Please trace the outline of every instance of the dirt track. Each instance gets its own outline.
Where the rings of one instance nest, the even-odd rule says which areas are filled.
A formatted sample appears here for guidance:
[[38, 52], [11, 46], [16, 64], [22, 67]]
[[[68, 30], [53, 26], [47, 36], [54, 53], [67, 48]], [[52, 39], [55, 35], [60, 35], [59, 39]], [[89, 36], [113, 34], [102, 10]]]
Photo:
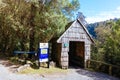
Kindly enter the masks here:
[[0, 80], [120, 80], [120, 79], [113, 77], [110, 76], [105, 74], [95, 72], [91, 72], [86, 70], [81, 69], [77, 69], [71, 68], [69, 73], [65, 74], [58, 74], [60, 73], [56, 74], [42, 75], [36, 74], [38, 75], [33, 75], [29, 74], [28, 76], [28, 74], [26, 75], [14, 73], [12, 72], [14, 69], [11, 71], [12, 68], [16, 68], [15, 67], [14, 65], [10, 65], [7, 61], [1, 60], [0, 61]]

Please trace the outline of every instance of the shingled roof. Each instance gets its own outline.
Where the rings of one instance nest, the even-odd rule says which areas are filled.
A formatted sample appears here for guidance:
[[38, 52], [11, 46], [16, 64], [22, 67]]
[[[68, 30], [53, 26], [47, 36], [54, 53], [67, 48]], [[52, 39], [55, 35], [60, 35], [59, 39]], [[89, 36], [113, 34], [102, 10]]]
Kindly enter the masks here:
[[57, 43], [59, 43], [61, 39], [65, 34], [66, 31], [70, 29], [72, 26], [71, 25], [76, 21], [79, 23], [88, 36], [92, 43], [94, 43], [94, 41], [92, 37], [91, 36], [83, 23], [78, 19], [68, 24], [66, 29], [64, 33], [61, 35], [57, 41]]

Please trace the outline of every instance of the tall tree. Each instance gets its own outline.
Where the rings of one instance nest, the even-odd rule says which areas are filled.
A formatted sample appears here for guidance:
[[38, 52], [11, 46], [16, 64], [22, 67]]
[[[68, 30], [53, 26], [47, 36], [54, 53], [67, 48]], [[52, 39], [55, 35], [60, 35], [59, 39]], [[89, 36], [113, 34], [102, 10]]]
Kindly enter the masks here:
[[111, 32], [111, 28], [112, 24], [112, 23], [110, 22], [106, 23], [106, 24], [101, 26], [100, 24], [97, 28], [95, 28], [96, 35], [97, 35], [95, 40], [96, 44], [93, 46], [91, 47], [93, 48], [92, 51], [92, 59], [99, 60], [100, 61], [104, 61], [104, 45], [106, 40], [109, 35], [110, 37]]
[[120, 20], [119, 20], [115, 23], [114, 23], [111, 29], [111, 33], [110, 36], [107, 37], [105, 42], [104, 49], [105, 57], [105, 61], [112, 64], [119, 65], [120, 67], [120, 51], [119, 46], [120, 48], [120, 41], [119, 43], [120, 39]]
[[105, 26], [100, 26], [95, 29], [97, 34], [96, 44], [97, 45], [93, 47], [92, 55], [92, 59], [94, 59], [105, 62], [116, 65], [119, 65], [120, 67], [120, 51], [119, 49], [120, 45], [119, 40], [120, 42], [120, 36], [119, 38], [120, 34], [120, 20], [116, 21], [118, 22], [109, 22], [104, 25]]
[[[4, 16], [8, 18], [8, 22], [11, 22], [11, 25], [8, 27], [11, 27], [14, 31], [16, 37], [15, 38], [15, 43], [18, 48], [17, 49], [21, 46], [22, 49], [19, 50], [28, 50], [28, 47], [30, 51], [37, 49], [37, 44], [40, 42], [47, 42], [53, 37], [58, 35], [63, 31], [65, 27], [68, 22], [68, 18], [70, 21], [70, 18], [71, 14], [79, 8], [79, 4], [78, 0], [16, 0], [3, 0], [4, 4], [5, 4], [4, 8], [1, 9], [1, 13], [0, 15]], [[6, 22], [5, 20], [5, 23], [0, 26], [2, 26], [7, 23]], [[13, 35], [12, 33], [11, 35]], [[3, 37], [4, 39], [4, 36]]]

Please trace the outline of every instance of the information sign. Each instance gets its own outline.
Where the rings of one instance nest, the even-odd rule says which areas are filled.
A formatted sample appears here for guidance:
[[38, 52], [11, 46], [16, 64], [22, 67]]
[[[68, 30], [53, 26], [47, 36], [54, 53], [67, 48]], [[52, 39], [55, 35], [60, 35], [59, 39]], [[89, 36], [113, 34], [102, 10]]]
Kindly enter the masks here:
[[49, 54], [48, 56], [48, 51], [49, 47], [48, 49], [48, 43], [40, 43], [39, 46], [39, 55], [40, 53], [39, 57], [39, 61], [42, 62], [48, 62], [48, 58]]

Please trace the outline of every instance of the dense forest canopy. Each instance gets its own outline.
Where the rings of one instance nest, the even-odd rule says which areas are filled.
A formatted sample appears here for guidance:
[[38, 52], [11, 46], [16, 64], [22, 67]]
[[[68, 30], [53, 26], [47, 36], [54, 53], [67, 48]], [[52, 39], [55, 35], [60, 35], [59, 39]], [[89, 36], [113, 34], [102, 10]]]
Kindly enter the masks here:
[[100, 25], [98, 26], [94, 29], [96, 34], [95, 44], [96, 45], [92, 47], [92, 59], [99, 60], [97, 61], [102, 61], [108, 63], [120, 66], [120, 48], [119, 50], [120, 44], [120, 20], [116, 20], [118, 21], [108, 21], [104, 22], [104, 25]]
[[63, 32], [66, 25], [71, 18], [70, 16], [76, 11], [79, 9], [79, 4], [78, 0], [2, 0], [1, 4], [3, 4], [4, 5], [0, 6], [0, 43], [0, 52], [7, 53], [5, 54], [9, 55], [15, 50], [24, 50], [28, 51], [28, 50], [32, 51], [37, 50], [39, 41], [40, 42], [48, 42], [52, 37], [57, 36], [62, 32]]

